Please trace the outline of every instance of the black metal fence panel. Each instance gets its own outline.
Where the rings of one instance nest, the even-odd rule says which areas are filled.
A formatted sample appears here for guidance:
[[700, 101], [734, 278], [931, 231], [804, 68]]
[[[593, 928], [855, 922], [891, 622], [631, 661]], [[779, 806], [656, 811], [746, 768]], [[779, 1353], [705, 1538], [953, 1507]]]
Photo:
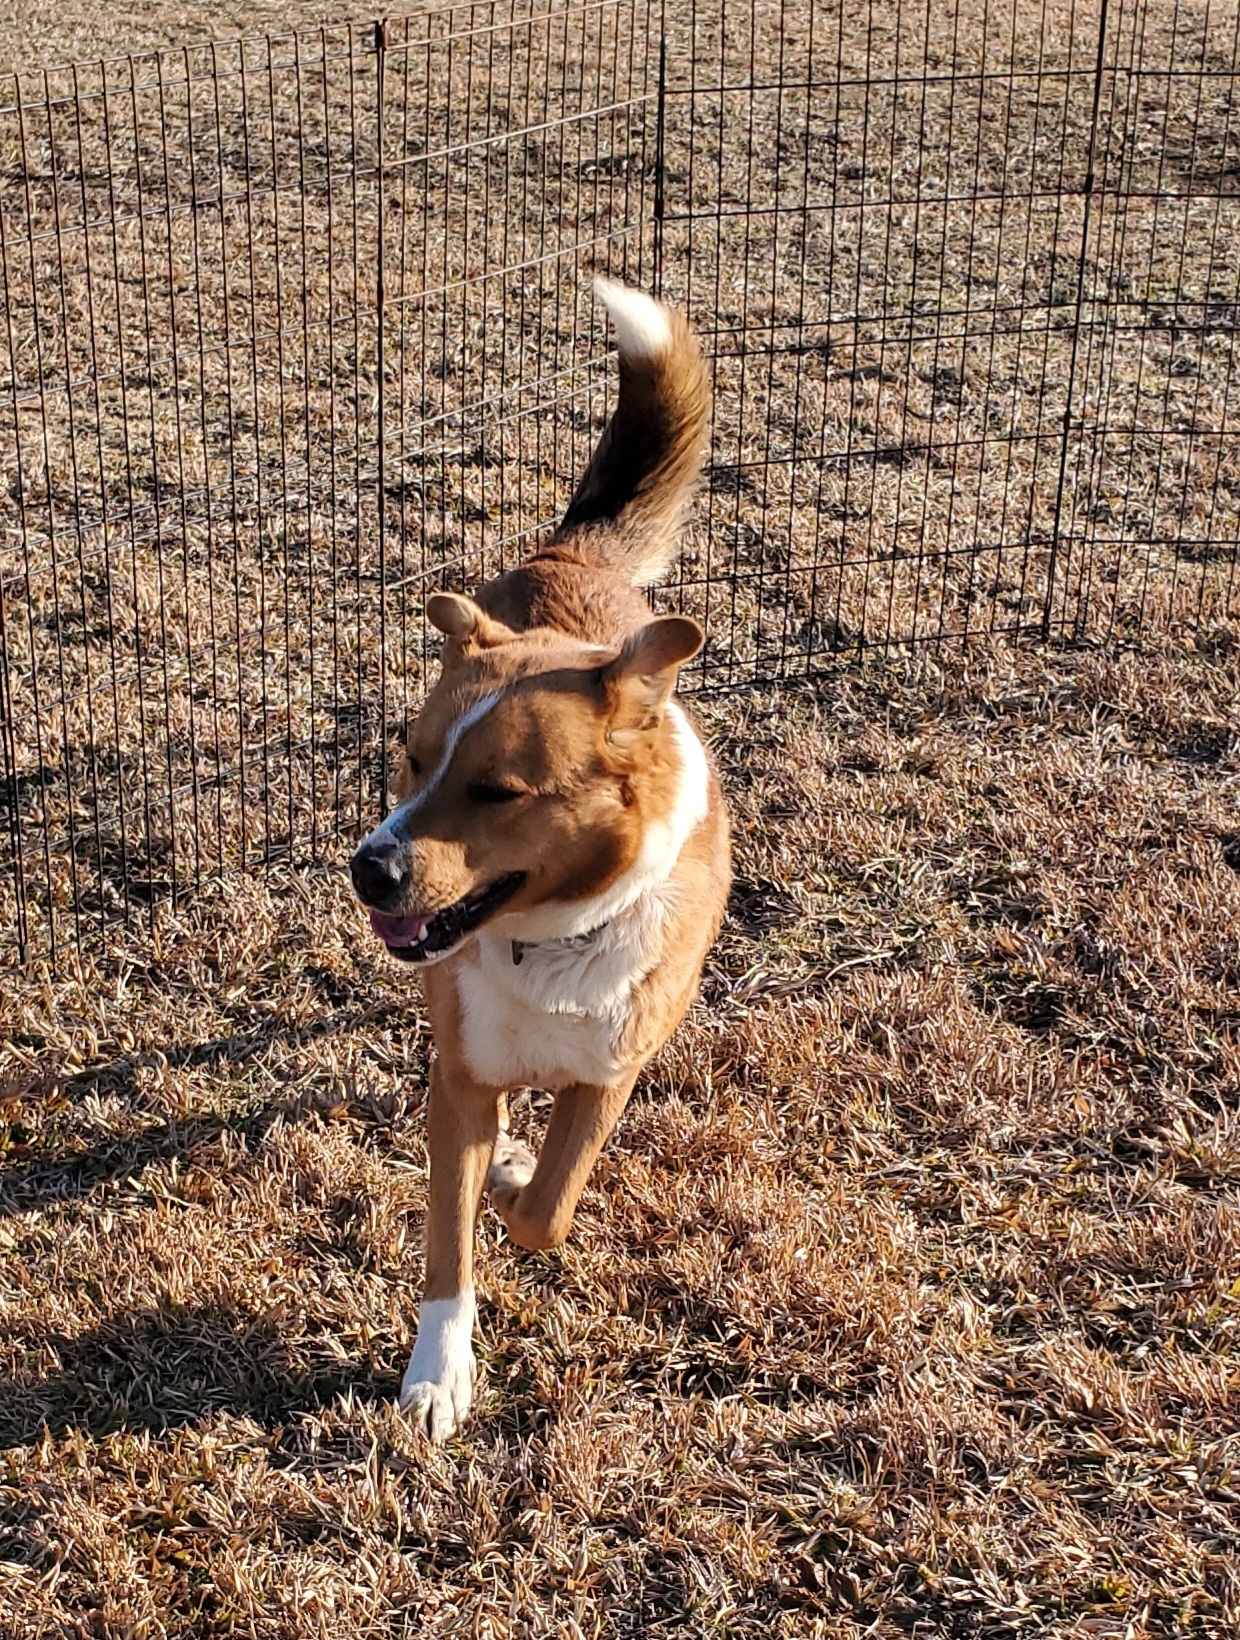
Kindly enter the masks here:
[[707, 493], [675, 597], [705, 616], [715, 641], [698, 666], [703, 682], [786, 678], [843, 649], [968, 638], [986, 632], [1101, 637], [1235, 615], [1240, 514], [1240, 386], [1235, 377], [1240, 300], [1240, 85], [1236, 8], [1093, 0], [1053, 9], [1036, 0], [802, 6], [767, 0], [669, 8], [657, 267], [665, 294], [688, 307], [715, 358], [715, 449]]
[[420, 691], [429, 652], [420, 614], [426, 584], [466, 584], [508, 561], [554, 513], [604, 411], [606, 344], [589, 300], [589, 269], [600, 265], [639, 281], [653, 148], [657, 27], [640, 0], [488, 0], [393, 22], [284, 35], [18, 76], [0, 91], [0, 299], [0, 453], [6, 480], [0, 503], [0, 959], [52, 955], [119, 917], [143, 916], [237, 867], [318, 858], [384, 808], [390, 748]]
[[374, 245], [377, 191], [374, 71], [359, 32], [345, 28], [314, 36], [242, 42], [15, 78], [0, 104], [0, 139], [10, 160], [0, 198], [0, 256], [5, 314], [3, 629], [10, 858], [0, 921], [21, 952], [37, 954], [116, 916], [148, 911], [218, 872], [318, 841], [359, 813], [376, 659], [362, 641], [375, 532]]
[[558, 515], [607, 414], [608, 344], [588, 283], [599, 268], [653, 287], [688, 309], [714, 363], [713, 456], [681, 566], [655, 601], [701, 615], [711, 636], [687, 684], [714, 687], [803, 676], [842, 652], [1004, 633], [1096, 639], [1235, 619], [1240, 548], [1240, 11], [1214, 6], [1099, 0], [1054, 10], [1032, 0], [950, 0], [946, 7], [735, 0], [479, 0], [402, 18], [15, 75], [0, 96], [0, 962], [52, 956], [119, 918], [142, 917], [239, 867], [329, 857], [385, 808], [388, 763], [434, 658], [420, 614], [427, 587], [474, 585], [516, 559]]

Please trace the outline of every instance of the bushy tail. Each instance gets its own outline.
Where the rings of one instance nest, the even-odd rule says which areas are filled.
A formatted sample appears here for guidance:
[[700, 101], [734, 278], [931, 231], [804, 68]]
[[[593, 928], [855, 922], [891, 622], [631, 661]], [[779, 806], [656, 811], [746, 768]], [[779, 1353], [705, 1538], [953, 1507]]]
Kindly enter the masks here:
[[682, 512], [699, 476], [710, 408], [709, 386], [700, 348], [683, 317], [639, 291], [609, 279], [598, 278], [594, 288], [610, 314], [616, 332], [619, 355], [620, 386], [617, 406], [550, 546], [587, 563], [618, 572], [636, 586], [650, 585], [666, 570], [673, 556]]

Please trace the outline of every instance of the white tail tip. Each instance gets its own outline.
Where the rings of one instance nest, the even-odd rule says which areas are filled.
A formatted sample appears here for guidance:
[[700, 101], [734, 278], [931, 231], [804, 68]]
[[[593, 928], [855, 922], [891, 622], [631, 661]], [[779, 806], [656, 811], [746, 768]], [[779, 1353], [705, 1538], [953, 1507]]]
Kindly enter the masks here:
[[597, 276], [594, 281], [595, 293], [607, 309], [615, 329], [619, 351], [626, 358], [637, 360], [651, 359], [665, 350], [670, 342], [670, 332], [665, 311], [656, 301], [645, 293], [604, 276]]

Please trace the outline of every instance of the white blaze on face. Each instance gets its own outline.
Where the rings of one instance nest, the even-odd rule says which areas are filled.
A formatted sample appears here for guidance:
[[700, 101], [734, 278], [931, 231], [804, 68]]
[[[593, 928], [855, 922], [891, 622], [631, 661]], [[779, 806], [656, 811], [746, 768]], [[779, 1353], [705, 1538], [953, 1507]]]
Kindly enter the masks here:
[[446, 736], [440, 758], [434, 769], [415, 793], [397, 806], [365, 840], [365, 844], [405, 841], [404, 825], [422, 808], [442, 782], [463, 736], [492, 710], [502, 697], [504, 690], [497, 690], [481, 697], [451, 725]]

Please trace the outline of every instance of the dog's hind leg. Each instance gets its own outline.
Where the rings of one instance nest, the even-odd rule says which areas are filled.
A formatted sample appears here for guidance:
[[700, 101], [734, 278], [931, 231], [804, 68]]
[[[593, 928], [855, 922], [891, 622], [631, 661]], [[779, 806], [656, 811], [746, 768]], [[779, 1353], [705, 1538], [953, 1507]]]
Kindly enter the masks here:
[[531, 1176], [528, 1171], [528, 1152], [521, 1146], [524, 1157], [494, 1162], [487, 1180], [489, 1197], [504, 1221], [509, 1237], [519, 1245], [532, 1250], [558, 1247], [568, 1235], [581, 1192], [600, 1153], [624, 1109], [637, 1076], [636, 1069], [615, 1084], [604, 1087], [575, 1084], [557, 1094], [545, 1140]]
[[443, 1440], [462, 1422], [471, 1405], [476, 1371], [472, 1342], [475, 1313], [473, 1278], [473, 1245], [478, 1210], [499, 1127], [501, 1097], [497, 1090], [476, 1084], [457, 1066], [450, 1072], [439, 1059], [432, 1067], [428, 1108], [430, 1179], [427, 1225], [426, 1276], [417, 1337], [400, 1392], [400, 1404], [432, 1440]]

